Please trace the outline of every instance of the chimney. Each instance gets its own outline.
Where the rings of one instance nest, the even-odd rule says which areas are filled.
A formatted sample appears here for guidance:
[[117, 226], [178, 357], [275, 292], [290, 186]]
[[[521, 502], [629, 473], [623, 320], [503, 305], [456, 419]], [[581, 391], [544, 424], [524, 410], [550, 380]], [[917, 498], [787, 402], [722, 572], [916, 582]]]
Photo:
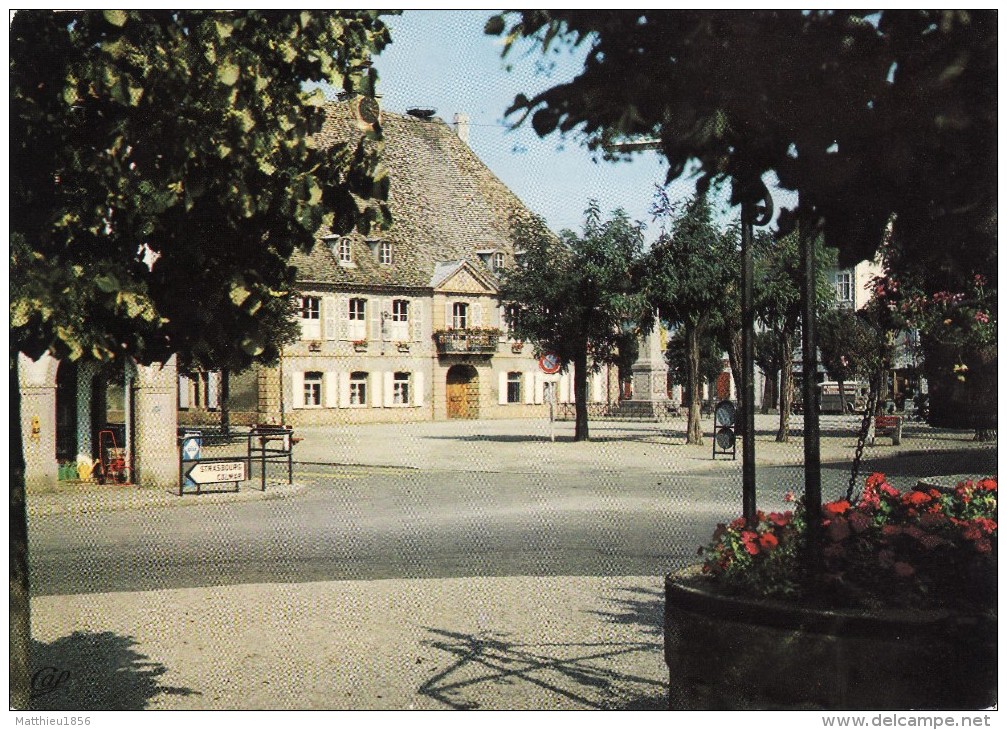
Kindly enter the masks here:
[[454, 128], [459, 138], [468, 145], [469, 142], [469, 118], [467, 114], [456, 113], [454, 116]]

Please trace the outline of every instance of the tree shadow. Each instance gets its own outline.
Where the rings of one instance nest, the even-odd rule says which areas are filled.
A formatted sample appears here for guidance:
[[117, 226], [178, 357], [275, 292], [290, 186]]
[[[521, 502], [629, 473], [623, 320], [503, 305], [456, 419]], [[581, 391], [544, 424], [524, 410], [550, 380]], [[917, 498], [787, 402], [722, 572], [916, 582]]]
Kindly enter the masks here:
[[168, 671], [165, 666], [134, 650], [137, 643], [133, 638], [108, 631], [100, 632], [76, 631], [49, 643], [32, 642], [32, 662], [33, 668], [31, 710], [144, 710], [152, 698], [162, 694], [187, 696], [200, 693], [192, 689], [159, 685], [159, 678]]
[[638, 588], [628, 588], [620, 591], [628, 596], [624, 598], [618, 598], [611, 601], [614, 605], [612, 611], [590, 611], [594, 614], [611, 623], [637, 626], [646, 634], [658, 637], [663, 636], [663, 628], [665, 599], [663, 591], [658, 589]]
[[425, 627], [435, 637], [423, 643], [454, 657], [448, 667], [438, 672], [418, 689], [419, 694], [433, 699], [452, 709], [480, 709], [480, 699], [499, 685], [526, 684], [572, 702], [578, 709], [657, 709], [666, 706], [666, 683], [611, 668], [611, 660], [633, 654], [652, 656], [659, 653], [661, 645], [651, 642], [525, 643], [507, 640], [507, 635], [494, 632], [471, 634]]

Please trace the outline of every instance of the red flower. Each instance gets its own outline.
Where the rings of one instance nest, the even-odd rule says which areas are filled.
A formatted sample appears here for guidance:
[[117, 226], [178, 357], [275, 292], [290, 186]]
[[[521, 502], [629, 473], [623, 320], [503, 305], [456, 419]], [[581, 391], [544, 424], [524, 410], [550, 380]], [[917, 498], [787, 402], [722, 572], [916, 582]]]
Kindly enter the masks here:
[[825, 504], [824, 504], [822, 508], [825, 513], [832, 515], [842, 515], [849, 511], [851, 504], [846, 500], [839, 500]]
[[731, 529], [738, 530], [742, 529], [746, 525], [746, 521], [744, 517], [739, 517], [732, 521], [729, 525]]
[[985, 478], [979, 482], [978, 487], [988, 491], [997, 492], [997, 480], [994, 478]]
[[788, 490], [785, 494], [783, 498], [784, 502], [790, 503], [795, 501], [795, 496], [793, 491]]
[[793, 513], [790, 511], [782, 513], [770, 513], [768, 517], [769, 522], [778, 527], [786, 527], [792, 521]]
[[759, 554], [758, 536], [755, 532], [749, 531], [745, 531], [741, 533], [741, 537], [745, 550], [752, 556]]
[[992, 546], [989, 540], [984, 538], [975, 542], [975, 547], [976, 551], [982, 554], [989, 554], [992, 550]]
[[899, 497], [899, 492], [888, 484], [884, 483], [878, 487], [879, 491], [886, 496], [893, 498]]
[[765, 533], [759, 537], [759, 543], [764, 550], [769, 551], [778, 546], [779, 542], [775, 535], [772, 533]]
[[932, 497], [927, 493], [920, 491], [911, 491], [913, 492], [908, 492], [902, 496], [902, 503], [906, 505], [910, 505], [918, 507], [931, 501]]

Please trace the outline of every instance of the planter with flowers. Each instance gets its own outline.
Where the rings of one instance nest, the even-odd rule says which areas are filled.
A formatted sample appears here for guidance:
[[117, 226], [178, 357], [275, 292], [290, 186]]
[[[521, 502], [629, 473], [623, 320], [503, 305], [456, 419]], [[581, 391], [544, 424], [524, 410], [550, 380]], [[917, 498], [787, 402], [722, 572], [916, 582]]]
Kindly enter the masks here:
[[783, 513], [759, 514], [755, 525], [741, 519], [719, 526], [710, 545], [700, 550], [706, 562], [700, 567], [669, 576], [666, 582], [665, 655], [670, 670], [672, 707], [697, 709], [798, 707], [840, 709], [944, 709], [988, 707], [996, 703], [996, 604], [997, 480], [962, 481], [953, 491], [918, 487], [900, 493], [880, 474], [872, 474], [859, 500], [840, 500], [823, 505], [821, 547], [809, 561], [803, 503]]

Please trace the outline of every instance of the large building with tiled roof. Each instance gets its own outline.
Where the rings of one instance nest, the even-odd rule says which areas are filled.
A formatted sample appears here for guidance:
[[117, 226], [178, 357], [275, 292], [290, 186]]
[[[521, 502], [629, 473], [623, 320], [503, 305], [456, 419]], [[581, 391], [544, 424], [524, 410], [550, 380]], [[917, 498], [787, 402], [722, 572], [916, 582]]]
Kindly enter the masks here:
[[[544, 416], [550, 395], [559, 403], [572, 401], [572, 377], [542, 372], [530, 346], [510, 339], [497, 296], [499, 271], [515, 264], [521, 253], [515, 223], [531, 215], [518, 198], [479, 160], [462, 137], [467, 131], [436, 118], [385, 113], [380, 116], [385, 146], [381, 157], [390, 179], [388, 205], [394, 222], [386, 229], [367, 235], [334, 236], [324, 228], [310, 254], [295, 254], [291, 262], [299, 271], [301, 340], [285, 348], [280, 365], [259, 371], [253, 381], [257, 392], [256, 421], [309, 425], [381, 421]], [[356, 106], [352, 101], [330, 105], [319, 143], [329, 145], [360, 135]], [[619, 391], [606, 372], [595, 376], [588, 396], [593, 402], [604, 403]]]

